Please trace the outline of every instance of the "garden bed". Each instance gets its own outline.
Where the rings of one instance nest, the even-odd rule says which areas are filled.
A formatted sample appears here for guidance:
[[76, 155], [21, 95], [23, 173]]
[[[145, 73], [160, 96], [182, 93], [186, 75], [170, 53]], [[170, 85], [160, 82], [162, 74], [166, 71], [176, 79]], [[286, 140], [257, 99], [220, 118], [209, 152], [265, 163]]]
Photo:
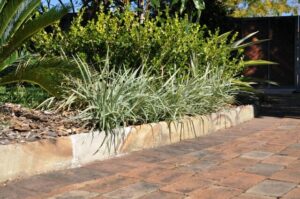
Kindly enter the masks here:
[[54, 112], [46, 111], [41, 111], [24, 108], [19, 105], [7, 103], [0, 107], [0, 145], [29, 142], [36, 141], [44, 139], [54, 139], [60, 137], [79, 133], [88, 132], [88, 130], [83, 128], [79, 123], [75, 121], [70, 119], [67, 115], [55, 114]]
[[[96, 160], [101, 160], [128, 153], [134, 151], [161, 146], [199, 137], [212, 133], [218, 130], [228, 128], [249, 120], [254, 117], [254, 108], [250, 105], [230, 108], [214, 113], [203, 116], [189, 117], [183, 119], [179, 121], [170, 122], [162, 122], [129, 127], [122, 129], [113, 130], [112, 133], [107, 134], [97, 131], [85, 133], [87, 129], [80, 128], [77, 124], [69, 120], [65, 117], [46, 112], [36, 112], [9, 105], [2, 107], [1, 112], [3, 117], [11, 116], [11, 121], [23, 122], [20, 129], [17, 125], [6, 125], [7, 134], [17, 134], [20, 138], [5, 144], [0, 145], [0, 182], [4, 181], [46, 172], [80, 166]], [[29, 131], [35, 131], [39, 138], [32, 140], [27, 139], [20, 135], [29, 133], [24, 130], [29, 130], [30, 126], [36, 124], [38, 128], [33, 128]], [[44, 131], [53, 133], [53, 136], [48, 136]], [[73, 132], [72, 128], [76, 129]], [[22, 110], [21, 112], [15, 110]]]

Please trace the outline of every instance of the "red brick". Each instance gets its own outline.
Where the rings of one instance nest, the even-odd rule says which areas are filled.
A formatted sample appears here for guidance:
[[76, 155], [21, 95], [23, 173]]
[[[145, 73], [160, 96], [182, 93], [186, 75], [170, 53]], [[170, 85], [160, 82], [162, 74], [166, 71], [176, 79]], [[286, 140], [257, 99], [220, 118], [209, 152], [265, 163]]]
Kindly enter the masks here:
[[185, 172], [174, 170], [166, 170], [168, 171], [160, 172], [156, 173], [147, 178], [146, 179], [147, 182], [157, 183], [164, 184], [169, 184], [178, 181], [180, 181], [180, 179], [184, 179], [193, 175], [193, 173], [189, 172]]
[[167, 185], [161, 188], [162, 191], [177, 193], [181, 193], [183, 194], [191, 192], [201, 187], [206, 187], [210, 185], [212, 183], [197, 176], [193, 176], [191, 177], [187, 177], [178, 179], [178, 181], [174, 183], [170, 184]]
[[126, 164], [121, 164], [120, 160], [116, 159], [111, 159], [113, 160], [107, 160], [102, 162], [98, 162], [85, 166], [85, 168], [92, 169], [101, 172], [106, 172], [115, 174], [121, 171], [123, 172], [126, 171], [130, 170], [134, 168], [134, 166], [124, 165]]
[[[71, 184], [66, 186], [62, 186], [58, 188], [53, 188], [50, 192], [46, 192], [41, 194], [39, 194], [39, 198], [44, 199], [42, 198], [47, 198], [51, 196], [66, 192], [74, 190], [89, 190], [93, 191], [97, 189], [93, 189], [94, 186], [99, 186], [103, 185], [103, 187], [100, 187], [104, 190], [99, 190], [98, 188], [97, 192], [101, 192], [99, 193], [105, 192], [105, 189], [110, 189], [106, 187], [109, 183], [111, 187], [120, 187], [116, 181], [118, 180], [116, 179], [120, 179], [120, 177], [116, 175], [112, 176], [109, 176], [104, 178], [87, 181], [84, 182]], [[122, 180], [121, 183], [126, 184], [133, 183], [137, 181], [137, 179], [127, 178]], [[112, 183], [114, 180], [116, 184], [112, 184]], [[130, 182], [128, 181], [131, 180]]]
[[103, 196], [98, 196], [94, 198], [91, 199], [108, 199]]
[[295, 161], [289, 165], [288, 166], [287, 168], [290, 169], [295, 169], [300, 168], [300, 160], [297, 160]]
[[161, 191], [156, 191], [158, 192], [153, 192], [148, 194], [141, 198], [139, 199], [182, 199], [186, 197], [183, 195], [173, 193], [169, 193]]
[[70, 198], [84, 198], [89, 199], [94, 198], [99, 196], [99, 193], [91, 192], [80, 190], [72, 190], [74, 191], [70, 191], [59, 194], [53, 196], [48, 198], [49, 199], [53, 199]]
[[283, 197], [282, 199], [299, 199], [300, 197], [300, 187], [296, 188], [292, 190]]
[[115, 190], [102, 195], [107, 198], [118, 198], [116, 199], [123, 198], [125, 199], [130, 198], [140, 198], [152, 192], [158, 191], [159, 187], [157, 184], [153, 184], [146, 182], [138, 182], [125, 187], [123, 187]]
[[276, 144], [275, 144], [268, 143], [258, 148], [258, 150], [270, 152], [275, 153], [277, 153], [281, 151], [286, 148], [286, 145]]
[[185, 155], [178, 156], [171, 158], [170, 158], [160, 162], [159, 164], [167, 165], [167, 164], [174, 168], [175, 167], [177, 167], [187, 165], [192, 162], [197, 160], [198, 158], [194, 156], [187, 154]]
[[264, 151], [252, 151], [245, 153], [240, 157], [248, 159], [263, 160], [271, 156], [273, 153], [268, 152]]
[[278, 154], [289, 156], [295, 157], [299, 158], [300, 156], [300, 150], [295, 148], [287, 148], [283, 150]]
[[33, 177], [18, 181], [13, 185], [22, 189], [31, 190], [32, 192], [39, 193], [45, 193], [49, 192], [54, 189], [55, 189], [78, 182], [79, 179], [75, 176], [69, 175], [65, 175], [60, 172], [54, 173], [56, 172], [52, 172], [47, 174], [34, 176]]
[[298, 183], [300, 183], [300, 170], [299, 168], [296, 168], [292, 169], [285, 169], [276, 173], [271, 176], [272, 179], [284, 181]]
[[266, 196], [273, 197], [277, 197], [277, 198], [281, 197], [296, 187], [296, 184], [288, 182], [273, 180], [265, 180], [247, 190], [247, 193], [255, 195]]
[[28, 197], [33, 198], [33, 196], [40, 195], [33, 191], [26, 189], [21, 188], [17, 186], [7, 185], [9, 186], [1, 186], [0, 189], [0, 198], [3, 199], [19, 199], [30, 198]]
[[203, 171], [196, 174], [199, 177], [203, 179], [205, 179], [213, 181], [219, 181], [234, 174], [236, 172], [237, 172], [235, 168], [223, 167], [216, 167], [207, 171]]
[[229, 199], [234, 197], [242, 193], [242, 190], [233, 189], [219, 186], [212, 186], [205, 189], [199, 189], [194, 191], [190, 193], [188, 199], [225, 199]]
[[242, 194], [233, 198], [234, 199], [276, 199], [275, 197], [261, 196], [249, 194]]
[[226, 168], [235, 169], [235, 171], [239, 171], [245, 169], [247, 167], [254, 165], [258, 162], [258, 160], [242, 158], [237, 158], [230, 160], [220, 165], [220, 167]]
[[296, 160], [298, 159], [295, 157], [286, 156], [278, 155], [274, 155], [264, 160], [263, 163], [276, 164], [280, 165], [287, 166]]
[[112, 191], [115, 189], [120, 189], [118, 188], [124, 187], [137, 182], [139, 180], [132, 178], [130, 178], [122, 176], [112, 176], [114, 177], [107, 178], [104, 180], [96, 182], [92, 184], [88, 184], [80, 189], [85, 190], [100, 193], [102, 194], [105, 193]]
[[127, 172], [124, 172], [120, 173], [120, 175], [125, 176], [137, 178], [146, 178], [151, 176], [152, 175], [163, 173], [166, 171], [167, 171], [167, 169], [159, 167], [159, 165], [143, 165], [145, 166], [138, 167]]
[[244, 172], [239, 172], [220, 181], [218, 184], [222, 186], [229, 187], [246, 190], [251, 187], [264, 180], [265, 178], [265, 177], [253, 174], [243, 173]]

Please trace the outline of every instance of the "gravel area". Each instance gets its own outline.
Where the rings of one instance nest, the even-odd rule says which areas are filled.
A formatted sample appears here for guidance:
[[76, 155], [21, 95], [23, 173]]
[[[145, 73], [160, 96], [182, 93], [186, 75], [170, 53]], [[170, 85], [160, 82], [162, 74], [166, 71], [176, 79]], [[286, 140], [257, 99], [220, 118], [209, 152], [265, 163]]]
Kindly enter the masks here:
[[66, 116], [52, 112], [35, 110], [24, 108], [19, 105], [11, 104], [8, 103], [0, 106], [0, 145], [5, 145], [9, 144], [18, 143], [31, 142], [43, 139], [55, 139], [59, 137], [66, 136], [73, 134], [88, 132], [88, 129], [82, 127], [83, 125], [67, 116]]

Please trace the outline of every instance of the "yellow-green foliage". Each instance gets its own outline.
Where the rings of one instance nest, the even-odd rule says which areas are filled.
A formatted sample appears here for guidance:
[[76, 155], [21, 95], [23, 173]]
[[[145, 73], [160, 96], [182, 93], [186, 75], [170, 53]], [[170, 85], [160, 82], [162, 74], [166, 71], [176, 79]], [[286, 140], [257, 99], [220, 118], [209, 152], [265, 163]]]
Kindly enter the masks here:
[[296, 14], [297, 14], [297, 7], [292, 5], [291, 3], [295, 3], [297, 1], [291, 2], [293, 1], [283, 0], [227, 0], [223, 3], [231, 10], [233, 10], [232, 16], [237, 17], [252, 17], [273, 16], [279, 16], [285, 13]]
[[41, 32], [34, 37], [34, 50], [43, 54], [59, 55], [62, 51], [68, 56], [78, 55], [90, 64], [95, 65], [105, 59], [107, 52], [109, 53], [111, 64], [115, 66], [136, 68], [145, 64], [152, 71], [157, 74], [172, 74], [179, 69], [178, 75], [185, 76], [189, 74], [191, 65], [190, 61], [192, 57], [198, 62], [197, 67], [204, 71], [208, 64], [212, 67], [217, 67], [226, 66], [226, 73], [231, 75], [241, 70], [240, 61], [240, 53], [234, 58], [232, 54], [231, 44], [235, 38], [229, 39], [229, 37], [219, 37], [218, 33], [211, 34], [208, 36], [204, 36], [207, 31], [199, 25], [189, 21], [187, 16], [183, 18], [166, 16], [148, 17], [142, 23], [135, 13], [130, 11], [120, 12], [115, 11], [112, 13], [106, 13], [100, 12], [97, 19], [89, 21], [83, 26], [83, 18], [81, 14], [74, 20], [69, 31], [64, 32], [56, 25], [53, 29], [52, 33]]

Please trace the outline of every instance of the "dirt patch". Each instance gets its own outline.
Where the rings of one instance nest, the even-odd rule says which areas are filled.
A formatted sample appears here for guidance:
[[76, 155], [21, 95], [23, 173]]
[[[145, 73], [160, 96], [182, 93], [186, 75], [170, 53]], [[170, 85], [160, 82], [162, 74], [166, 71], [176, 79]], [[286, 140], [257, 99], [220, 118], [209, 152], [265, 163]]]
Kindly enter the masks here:
[[19, 105], [11, 104], [8, 103], [0, 106], [0, 145], [3, 145], [15, 143], [31, 142], [43, 139], [56, 139], [57, 137], [66, 136], [73, 134], [83, 133], [88, 132], [88, 129], [81, 126], [84, 126], [74, 119], [71, 119], [70, 114], [65, 115], [47, 111], [43, 111], [35, 110], [24, 108]]

